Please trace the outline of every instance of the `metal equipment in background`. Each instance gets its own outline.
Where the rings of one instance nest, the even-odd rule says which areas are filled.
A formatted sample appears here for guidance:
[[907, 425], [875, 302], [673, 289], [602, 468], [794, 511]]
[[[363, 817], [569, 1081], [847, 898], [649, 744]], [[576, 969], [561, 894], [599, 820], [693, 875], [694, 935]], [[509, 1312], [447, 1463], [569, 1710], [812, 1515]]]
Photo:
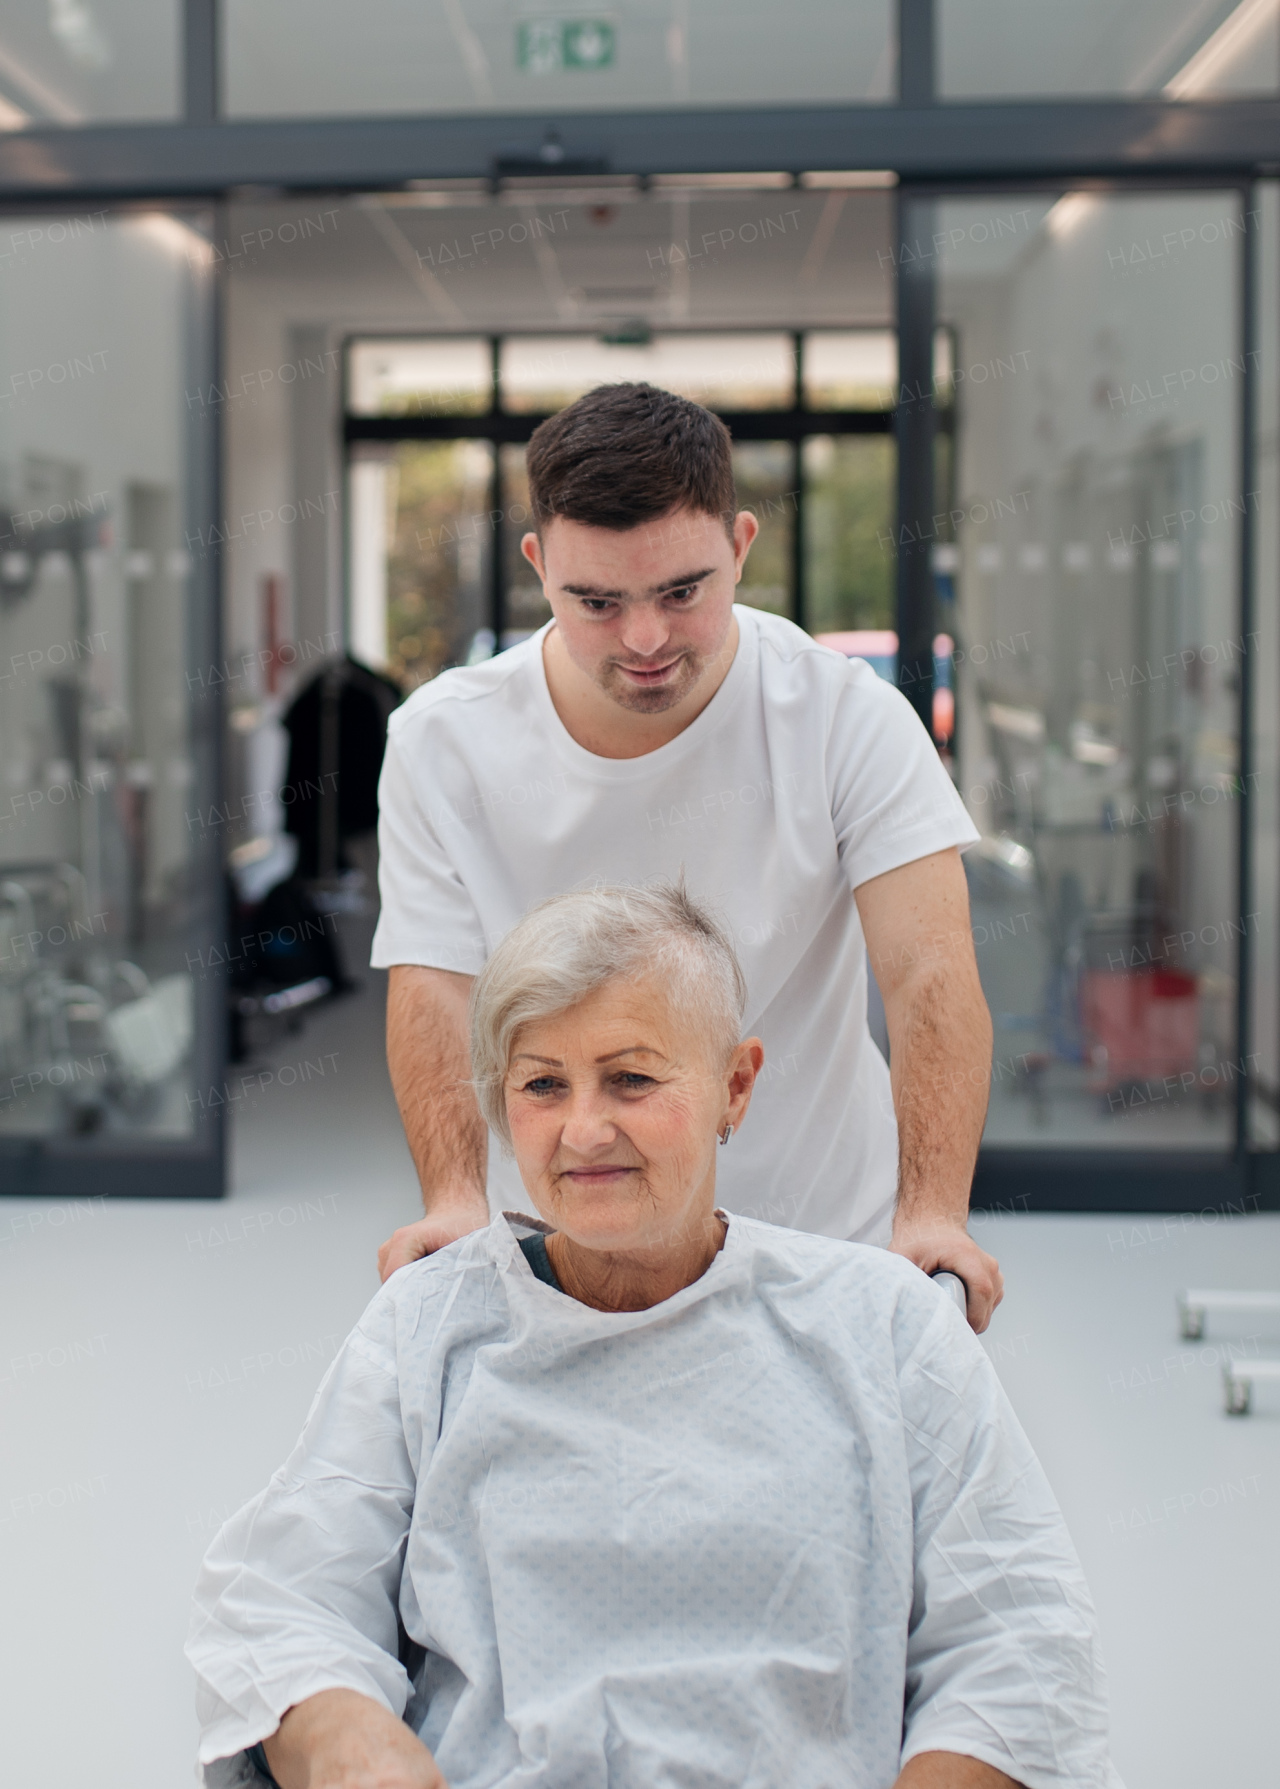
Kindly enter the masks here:
[[86, 877], [71, 863], [15, 863], [0, 868], [0, 1074], [0, 1135], [33, 1131], [83, 1137], [106, 1131], [135, 1128], [140, 1121], [163, 1119], [166, 1100], [172, 1098], [174, 1074], [190, 1053], [194, 1024], [192, 979], [185, 971], [151, 979], [138, 964], [107, 949], [99, 915], [89, 909]]
[[[1207, 1315], [1211, 1312], [1238, 1315], [1249, 1313], [1280, 1315], [1280, 1291], [1188, 1288], [1177, 1293], [1180, 1338], [1194, 1342], [1203, 1339]], [[1280, 1382], [1280, 1358], [1229, 1359], [1223, 1369], [1225, 1410], [1228, 1415], [1245, 1415], [1251, 1411], [1254, 1382]]]
[[8, 620], [32, 597], [55, 556], [70, 574], [72, 649], [66, 650], [66, 666], [40, 683], [64, 781], [49, 786], [66, 790], [61, 806], [73, 808], [75, 863], [53, 854], [0, 862], [0, 1138], [39, 1135], [83, 1138], [101, 1133], [185, 1134], [191, 1126], [179, 1072], [190, 1058], [194, 1035], [194, 985], [189, 966], [146, 969], [135, 957], [143, 942], [139, 927], [129, 933], [136, 954], [123, 955], [119, 940], [126, 918], [119, 888], [135, 889], [141, 881], [136, 842], [119, 807], [128, 791], [127, 756], [128, 717], [101, 701], [89, 680], [94, 658], [89, 555], [107, 540], [105, 509], [71, 499], [47, 505], [65, 516], [55, 522], [8, 514], [0, 554], [0, 619]]

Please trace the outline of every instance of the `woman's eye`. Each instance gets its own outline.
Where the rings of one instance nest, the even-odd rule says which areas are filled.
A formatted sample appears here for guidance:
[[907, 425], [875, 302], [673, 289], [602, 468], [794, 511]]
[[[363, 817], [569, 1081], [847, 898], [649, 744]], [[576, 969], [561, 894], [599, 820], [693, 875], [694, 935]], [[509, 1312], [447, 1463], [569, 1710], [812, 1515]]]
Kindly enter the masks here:
[[540, 1076], [532, 1079], [523, 1086], [522, 1091], [536, 1096], [548, 1094], [555, 1091], [559, 1084], [555, 1078], [550, 1076]]
[[652, 1077], [639, 1073], [624, 1073], [617, 1078], [617, 1083], [625, 1091], [635, 1091], [644, 1090], [657, 1085]]

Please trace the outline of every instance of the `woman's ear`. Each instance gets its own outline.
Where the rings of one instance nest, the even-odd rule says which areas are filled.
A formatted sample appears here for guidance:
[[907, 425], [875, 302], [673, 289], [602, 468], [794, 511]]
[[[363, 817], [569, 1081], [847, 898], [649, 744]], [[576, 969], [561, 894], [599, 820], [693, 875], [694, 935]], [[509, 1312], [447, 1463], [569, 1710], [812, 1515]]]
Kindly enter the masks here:
[[728, 1063], [727, 1078], [728, 1105], [721, 1123], [729, 1122], [736, 1128], [741, 1124], [749, 1106], [754, 1086], [764, 1062], [764, 1047], [759, 1037], [751, 1037], [737, 1045]]

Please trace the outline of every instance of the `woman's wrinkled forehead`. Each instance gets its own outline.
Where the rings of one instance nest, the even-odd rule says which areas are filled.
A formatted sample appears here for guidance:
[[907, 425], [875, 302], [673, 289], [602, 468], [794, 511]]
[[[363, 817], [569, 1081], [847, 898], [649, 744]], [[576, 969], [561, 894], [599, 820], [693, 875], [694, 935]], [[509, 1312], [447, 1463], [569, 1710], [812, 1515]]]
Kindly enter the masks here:
[[520, 1068], [534, 1059], [595, 1062], [641, 1054], [672, 1064], [706, 1057], [717, 1048], [709, 1027], [691, 1007], [680, 1005], [660, 975], [612, 977], [577, 1004], [519, 1027], [512, 1038], [509, 1068]]

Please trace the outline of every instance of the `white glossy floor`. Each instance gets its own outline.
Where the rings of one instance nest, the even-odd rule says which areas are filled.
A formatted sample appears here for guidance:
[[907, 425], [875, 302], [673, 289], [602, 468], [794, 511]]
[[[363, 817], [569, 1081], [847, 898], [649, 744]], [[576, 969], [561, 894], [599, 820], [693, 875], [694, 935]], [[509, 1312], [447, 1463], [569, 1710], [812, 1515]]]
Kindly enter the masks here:
[[[0, 1751], [5, 1789], [174, 1789], [193, 1780], [192, 1683], [181, 1652], [190, 1586], [203, 1547], [226, 1513], [260, 1487], [292, 1442], [323, 1368], [376, 1285], [375, 1245], [415, 1209], [415, 1184], [381, 1058], [379, 978], [366, 975], [367, 992], [324, 1013], [275, 1060], [327, 1065], [291, 1087], [272, 1086], [239, 1109], [233, 1195], [220, 1204], [118, 1202], [89, 1208], [0, 1201]], [[1019, 1217], [979, 1219], [975, 1233], [1002, 1258], [1009, 1287], [989, 1348], [1062, 1501], [1094, 1588], [1113, 1685], [1115, 1756], [1127, 1789], [1205, 1789], [1206, 1785], [1275, 1781], [1275, 1612], [1280, 1554], [1280, 1389], [1262, 1388], [1254, 1416], [1230, 1420], [1220, 1410], [1221, 1333], [1194, 1347], [1176, 1341], [1173, 1291], [1184, 1283], [1280, 1287], [1280, 1217], [1226, 1220]], [[1245, 1323], [1234, 1336], [1245, 1352], [1280, 1352], [1280, 1329]]]

